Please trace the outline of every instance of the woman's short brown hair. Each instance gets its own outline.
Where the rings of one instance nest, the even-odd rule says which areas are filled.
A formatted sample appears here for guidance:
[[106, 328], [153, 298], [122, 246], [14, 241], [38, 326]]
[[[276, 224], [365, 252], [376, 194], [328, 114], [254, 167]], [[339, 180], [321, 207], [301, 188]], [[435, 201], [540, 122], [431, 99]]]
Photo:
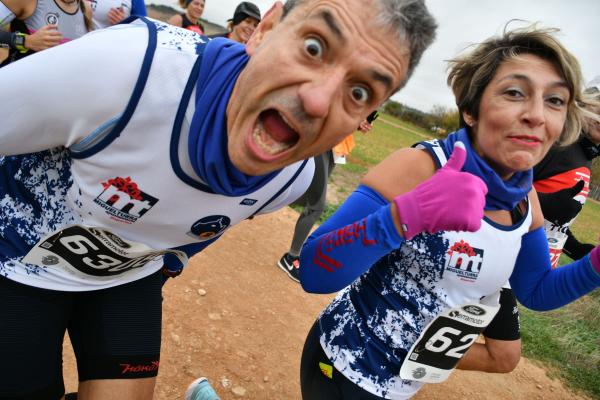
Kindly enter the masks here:
[[449, 61], [449, 68], [448, 85], [452, 88], [461, 117], [461, 123], [464, 127], [462, 116], [464, 111], [477, 120], [482, 95], [485, 89], [495, 75], [500, 65], [505, 61], [523, 54], [531, 54], [551, 62], [565, 81], [571, 95], [567, 104], [567, 116], [563, 130], [557, 142], [561, 145], [566, 145], [575, 141], [580, 133], [584, 116], [587, 112], [580, 107], [587, 102], [589, 98], [582, 95], [583, 80], [579, 62], [554, 36], [558, 29], [550, 28], [538, 28], [535, 24], [512, 30], [508, 30], [509, 22], [505, 27], [503, 34], [497, 37], [492, 37], [474, 47], [472, 51]]

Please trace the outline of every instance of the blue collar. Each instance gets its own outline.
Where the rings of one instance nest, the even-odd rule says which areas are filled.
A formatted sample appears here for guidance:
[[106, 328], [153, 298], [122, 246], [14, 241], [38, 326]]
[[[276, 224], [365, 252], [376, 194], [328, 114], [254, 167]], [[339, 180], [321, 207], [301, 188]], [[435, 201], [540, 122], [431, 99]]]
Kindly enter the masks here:
[[259, 189], [271, 180], [279, 171], [273, 172], [267, 175], [255, 176], [246, 175], [237, 169], [230, 160], [227, 149], [227, 123], [226, 110], [235, 84], [239, 75], [250, 59], [245, 50], [245, 46], [224, 38], [215, 38], [207, 43], [199, 45], [197, 52], [202, 55], [200, 70], [196, 86], [195, 111], [190, 126], [188, 145], [189, 157], [195, 173], [216, 193], [229, 196], [244, 196]]
[[465, 129], [461, 129], [458, 131], [450, 134], [441, 144], [447, 157], [450, 157], [455, 141], [462, 141], [465, 145], [467, 152], [467, 158], [462, 170], [473, 174], [479, 177], [486, 183], [488, 190], [485, 208], [487, 210], [513, 210], [519, 202], [526, 198], [532, 187], [533, 175], [533, 170], [531, 169], [513, 174], [513, 176], [504, 182], [496, 173], [476, 152], [472, 147], [470, 138]]

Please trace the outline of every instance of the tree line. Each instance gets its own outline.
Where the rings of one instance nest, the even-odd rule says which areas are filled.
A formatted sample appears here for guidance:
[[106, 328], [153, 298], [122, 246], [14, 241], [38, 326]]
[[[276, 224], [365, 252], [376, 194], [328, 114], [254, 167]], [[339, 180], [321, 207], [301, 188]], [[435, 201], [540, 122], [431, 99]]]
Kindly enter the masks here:
[[459, 113], [457, 108], [449, 108], [439, 105], [435, 105], [429, 113], [424, 112], [419, 110], [392, 100], [390, 100], [384, 104], [384, 112], [402, 120], [410, 123], [432, 132], [437, 136], [444, 137], [449, 133], [456, 131], [459, 127]]

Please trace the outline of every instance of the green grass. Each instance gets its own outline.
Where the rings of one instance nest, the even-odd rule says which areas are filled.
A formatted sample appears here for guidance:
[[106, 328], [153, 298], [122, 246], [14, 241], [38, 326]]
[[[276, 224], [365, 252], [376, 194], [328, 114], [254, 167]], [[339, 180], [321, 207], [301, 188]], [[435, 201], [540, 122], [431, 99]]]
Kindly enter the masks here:
[[[600, 291], [597, 290], [589, 295], [556, 311], [540, 313], [520, 307], [522, 328], [523, 352], [526, 357], [544, 362], [553, 375], [560, 377], [565, 384], [577, 390], [582, 390], [592, 397], [600, 399]], [[348, 157], [348, 163], [340, 167], [346, 175], [347, 187], [338, 187], [338, 192], [349, 194], [367, 170], [395, 150], [432, 137], [428, 132], [387, 115], [382, 115], [375, 123], [372, 131], [367, 134], [355, 133], [356, 148]], [[600, 203], [588, 200], [582, 211], [571, 228], [575, 235], [581, 242], [598, 243], [600, 220]], [[319, 222], [323, 222], [336, 210], [339, 204], [328, 204]], [[569, 258], [563, 255], [560, 260], [561, 264], [572, 262]], [[339, 171], [334, 170], [334, 179]], [[295, 210], [302, 211], [297, 206]]]
[[[408, 147], [417, 142], [431, 138], [428, 132], [420, 128], [401, 121], [388, 115], [382, 115], [379, 119], [375, 121], [373, 128], [369, 133], [363, 134], [359, 132], [354, 134], [356, 146], [350, 155], [347, 157], [348, 163], [342, 166], [343, 169], [350, 172], [364, 175], [368, 168], [375, 165], [394, 151], [403, 147]], [[401, 128], [393, 126], [398, 124]]]
[[600, 223], [600, 203], [591, 200], [586, 202], [581, 212], [573, 224], [571, 229], [577, 239], [583, 242], [592, 243], [597, 243], [598, 239]]
[[[595, 398], [600, 399], [600, 291], [596, 290], [589, 295], [558, 310], [543, 313], [531, 311], [520, 306], [523, 350], [525, 356], [547, 363], [555, 374], [571, 387], [582, 390]], [[598, 228], [600, 224], [600, 203], [592, 201], [588, 201], [570, 229], [580, 241], [590, 243], [597, 243]], [[562, 254], [560, 261], [561, 266], [573, 260]]]
[[600, 295], [592, 294], [555, 311], [541, 313], [528, 310], [520, 306], [523, 349], [524, 356], [548, 363], [553, 372], [561, 378], [567, 385], [584, 391], [595, 398], [600, 398], [600, 318], [598, 314], [600, 307]]

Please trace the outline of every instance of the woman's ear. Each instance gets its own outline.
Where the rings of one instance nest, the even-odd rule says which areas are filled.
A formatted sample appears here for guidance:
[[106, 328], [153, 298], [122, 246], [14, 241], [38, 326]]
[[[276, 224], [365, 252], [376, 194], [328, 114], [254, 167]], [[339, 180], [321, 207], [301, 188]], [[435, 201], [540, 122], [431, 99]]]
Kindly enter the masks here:
[[283, 16], [283, 3], [277, 0], [273, 5], [266, 13], [261, 21], [256, 28], [246, 44], [246, 51], [248, 55], [252, 56], [256, 49], [260, 45], [267, 33], [273, 30], [280, 22]]
[[469, 112], [465, 111], [463, 111], [462, 114], [463, 119], [466, 124], [470, 127], [472, 127], [475, 125], [476, 121]]

